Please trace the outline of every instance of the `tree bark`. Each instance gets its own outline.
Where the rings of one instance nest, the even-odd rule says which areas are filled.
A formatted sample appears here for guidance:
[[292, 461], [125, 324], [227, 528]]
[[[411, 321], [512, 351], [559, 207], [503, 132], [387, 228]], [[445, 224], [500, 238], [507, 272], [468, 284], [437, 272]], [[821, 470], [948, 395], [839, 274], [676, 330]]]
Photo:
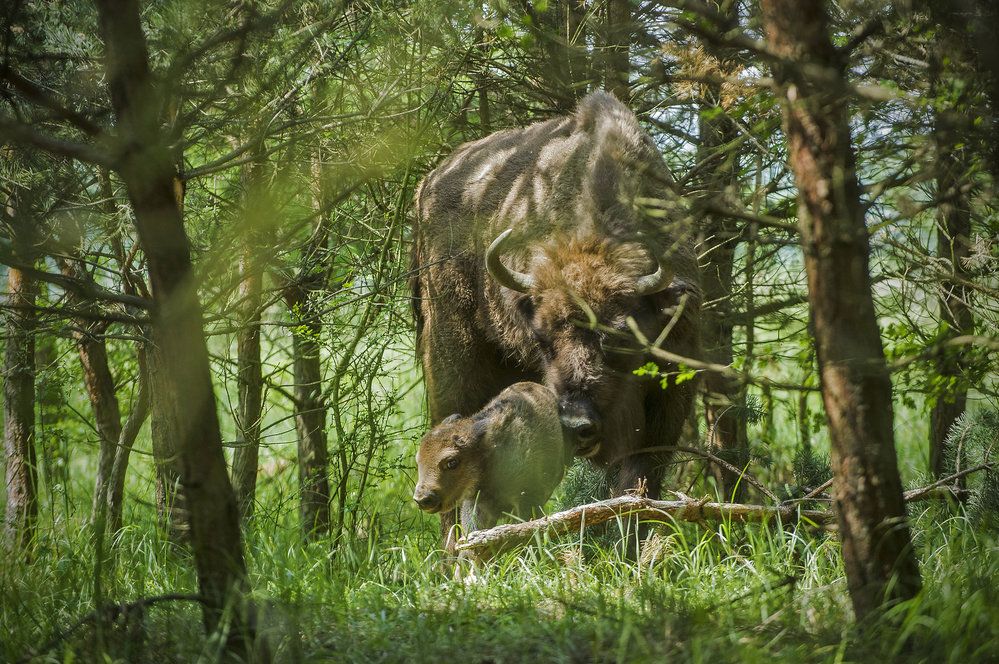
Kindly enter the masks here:
[[155, 323], [150, 331], [151, 341], [146, 353], [148, 369], [148, 387], [150, 394], [150, 436], [156, 476], [155, 491], [155, 501], [159, 525], [173, 542], [186, 543], [190, 536], [186, 495], [181, 491], [183, 470], [179, 447], [187, 409], [186, 402], [188, 394], [175, 391], [169, 375], [171, 360], [162, 338], [163, 333]]
[[317, 321], [304, 322], [305, 334], [296, 334], [294, 341], [294, 356], [295, 394], [299, 404], [296, 421], [299, 443], [299, 463], [301, 495], [301, 513], [303, 532], [306, 540], [329, 534], [330, 525], [328, 465], [329, 467], [326, 430], [326, 407], [321, 394], [321, 363], [318, 336], [321, 332], [321, 326]]
[[[734, 219], [709, 213], [705, 218], [704, 238], [700, 251], [706, 256], [702, 274], [704, 301], [712, 304], [706, 309], [702, 330], [704, 349], [709, 361], [729, 367], [734, 359], [733, 346], [734, 321], [732, 316], [735, 260], [739, 231]], [[738, 189], [739, 155], [732, 146], [738, 135], [737, 127], [722, 106], [722, 88], [719, 82], [709, 82], [702, 85], [699, 120], [698, 163], [704, 172], [701, 182], [701, 198], [704, 204], [716, 203]], [[736, 377], [707, 372], [703, 382], [705, 413], [709, 447], [714, 453], [740, 468], [749, 462], [744, 389]], [[738, 503], [744, 497], [744, 485], [739, 476], [714, 466], [713, 473], [724, 497]], [[733, 67], [732, 55], [723, 48], [707, 43], [703, 46], [724, 77]], [[735, 5], [730, 5], [727, 9], [732, 27], [736, 25]]]
[[241, 517], [245, 521], [252, 517], [254, 505], [258, 466], [263, 394], [263, 380], [261, 360], [261, 312], [263, 277], [263, 264], [261, 240], [261, 226], [268, 221], [260, 218], [258, 211], [265, 207], [265, 202], [260, 199], [264, 189], [260, 176], [263, 158], [259, 151], [244, 173], [243, 243], [239, 269], [240, 273], [237, 344], [237, 368], [238, 408], [236, 423], [239, 444], [234, 453], [232, 475]]
[[327, 443], [327, 408], [322, 393], [321, 335], [322, 331], [321, 313], [316, 306], [316, 295], [325, 289], [328, 277], [325, 266], [329, 232], [329, 217], [326, 174], [320, 156], [317, 152], [312, 166], [315, 180], [315, 208], [317, 212], [317, 226], [302, 248], [301, 267], [293, 282], [285, 286], [284, 295], [295, 325], [293, 336], [294, 405], [299, 457], [300, 509], [303, 537], [307, 540], [329, 535], [331, 526], [330, 511], [329, 457]]
[[7, 278], [8, 286], [4, 356], [4, 434], [6, 465], [6, 509], [4, 527], [4, 541], [9, 550], [18, 554], [27, 554], [35, 536], [38, 512], [37, 463], [35, 444], [35, 340], [36, 314], [34, 308], [37, 292], [37, 283], [18, 269], [9, 268]]
[[161, 391], [154, 399], [169, 397], [179, 406], [183, 399], [183, 420], [179, 407], [167, 410], [173, 417], [181, 482], [187, 503], [192, 546], [200, 591], [205, 600], [203, 618], [209, 632], [217, 628], [227, 605], [235, 608], [235, 625], [230, 633], [229, 648], [237, 655], [246, 657], [247, 647], [242, 595], [248, 585], [240, 535], [238, 509], [225, 464], [202, 318], [188, 242], [175, 190], [176, 172], [159, 118], [161, 101], [152, 80], [137, 0], [97, 0], [99, 23], [106, 49], [105, 66], [122, 151], [117, 165], [131, 200], [140, 241], [147, 260], [154, 305], [152, 320], [153, 334], [159, 357]]
[[[107, 503], [110, 479], [121, 431], [121, 415], [113, 376], [109, 364], [106, 342], [102, 336], [106, 329], [106, 324], [90, 319], [76, 319], [76, 328], [73, 332], [83, 374], [84, 384], [93, 413], [99, 438], [98, 464], [92, 501], [91, 522], [97, 523], [101, 511]], [[60, 264], [61, 272], [74, 279], [92, 281], [91, 277], [75, 259], [61, 259]], [[90, 303], [74, 296], [68, 296], [73, 307], [86, 311], [94, 311]]]
[[630, 101], [630, 46], [633, 22], [630, 0], [606, 0], [606, 40], [604, 46], [604, 84], [606, 89], [627, 105]]
[[790, 164], [798, 187], [798, 212], [822, 394], [829, 422], [835, 500], [849, 590], [857, 619], [862, 619], [886, 603], [913, 597], [921, 585], [906, 519], [893, 436], [892, 388], [884, 357], [872, 296], [868, 262], [869, 246], [848, 123], [848, 92], [839, 55], [829, 38], [828, 21], [822, 0], [761, 0], [765, 34], [772, 49], [786, 60], [774, 71], [782, 87], [782, 101]]
[[149, 397], [149, 379], [145, 348], [140, 347], [137, 352], [138, 372], [138, 392], [133, 403], [131, 411], [121, 431], [117, 442], [107, 490], [107, 519], [108, 529], [113, 533], [119, 531], [123, 524], [123, 511], [124, 489], [131, 451], [141, 428], [148, 416], [150, 408]]
[[949, 59], [962, 61], [971, 66], [971, 70], [963, 73], [965, 92], [971, 87], [970, 81], [976, 81], [981, 85], [988, 100], [989, 112], [985, 117], [985, 143], [982, 150], [986, 167], [992, 172], [992, 188], [999, 186], [999, 42], [995, 37], [999, 30], [999, 4], [986, 0], [924, 0], [916, 5], [928, 13], [939, 26], [933, 30], [940, 39], [944, 28], [948, 31], [947, 43], [943, 45], [944, 55]]
[[293, 336], [293, 363], [296, 431], [298, 443], [301, 524], [304, 538], [310, 540], [330, 533], [330, 490], [328, 474], [329, 463], [326, 426], [327, 409], [322, 396], [322, 371], [319, 339], [323, 328], [309, 299], [320, 287], [314, 279], [300, 282], [286, 291], [289, 307], [296, 322], [296, 329]]
[[585, 94], [593, 77], [586, 45], [585, 21], [587, 10], [584, 0], [553, 0], [545, 12], [535, 12], [529, 0], [521, 0], [521, 5], [532, 18], [532, 26], [543, 50], [544, 64], [539, 74], [542, 78], [545, 92], [552, 111], [562, 114], [569, 114]]

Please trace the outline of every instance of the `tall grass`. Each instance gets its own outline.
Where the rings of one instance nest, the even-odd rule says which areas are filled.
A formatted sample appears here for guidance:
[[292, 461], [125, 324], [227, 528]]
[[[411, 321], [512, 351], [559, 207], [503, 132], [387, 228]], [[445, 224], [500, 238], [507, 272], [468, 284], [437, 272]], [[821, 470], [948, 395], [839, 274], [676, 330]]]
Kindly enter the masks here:
[[[662, 523], [637, 562], [620, 555], [619, 549], [579, 537], [540, 542], [489, 563], [473, 584], [451, 581], [440, 573], [434, 525], [430, 519], [415, 519], [409, 532], [374, 529], [334, 551], [322, 544], [303, 545], [290, 515], [253, 525], [246, 542], [254, 590], [260, 604], [259, 626], [277, 661], [431, 662], [436, 661], [557, 662], [716, 661], [985, 661], [999, 654], [999, 559], [995, 535], [975, 529], [961, 513], [934, 507], [914, 516], [925, 587], [916, 599], [891, 609], [895, 622], [855, 626], [851, 617], [836, 538], [799, 530], [720, 523], [712, 525]], [[95, 551], [87, 528], [73, 527], [45, 536], [32, 563], [3, 562], [0, 658], [16, 662], [94, 608]], [[216, 644], [202, 635], [198, 606], [178, 602], [151, 607], [141, 624], [134, 618], [104, 624], [100, 634], [89, 624], [59, 642], [36, 661], [189, 662], [214, 660]], [[196, 587], [187, 553], [162, 540], [148, 522], [122, 532], [102, 570], [106, 597], [122, 600], [192, 590]]]
[[[854, 625], [836, 537], [802, 529], [731, 524], [659, 524], [636, 562], [608, 528], [603, 534], [540, 540], [522, 550], [504, 554], [483, 568], [474, 584], [454, 581], [442, 573], [436, 519], [422, 514], [412, 504], [412, 454], [421, 408], [418, 390], [413, 390], [372, 433], [383, 447], [373, 480], [360, 500], [351, 492], [349, 529], [339, 541], [302, 544], [297, 519], [293, 432], [275, 435], [264, 449], [256, 515], [245, 532], [245, 543], [260, 630], [277, 662], [730, 662], [990, 661], [999, 656], [999, 544], [996, 533], [966, 517], [959, 505], [925, 504], [911, 516], [925, 584], [919, 597], [893, 608], [884, 623]], [[203, 636], [199, 606], [188, 601], [166, 602], [148, 608], [141, 619], [134, 615], [89, 623], [65, 636], [65, 630], [100, 605], [172, 593], [195, 593], [197, 586], [188, 552], [166, 541], [157, 530], [151, 498], [154, 473], [148, 455], [133, 456], [125, 520], [128, 525], [99, 557], [86, 519], [93, 457], [77, 453], [61, 493], [47, 487], [40, 539], [32, 561], [0, 560], [0, 661], [17, 661], [34, 652], [38, 662], [212, 662], [220, 641]], [[779, 413], [767, 468], [756, 469], [775, 488], [794, 479], [794, 419]], [[911, 441], [900, 440], [901, 462], [911, 482], [924, 464]], [[699, 469], [691, 466], [678, 486], [686, 491]], [[274, 406], [267, 421], [281, 422], [286, 413]], [[695, 496], [711, 490], [702, 481], [689, 491]], [[397, 380], [403, 386], [414, 378], [410, 371]]]

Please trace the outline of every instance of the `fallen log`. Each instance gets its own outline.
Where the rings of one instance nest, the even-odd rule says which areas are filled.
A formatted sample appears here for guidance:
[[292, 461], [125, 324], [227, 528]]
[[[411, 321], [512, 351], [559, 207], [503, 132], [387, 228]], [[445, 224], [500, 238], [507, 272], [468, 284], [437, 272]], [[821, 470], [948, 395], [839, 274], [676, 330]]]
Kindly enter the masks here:
[[[627, 517], [650, 521], [676, 521], [695, 522], [731, 520], [736, 522], [753, 523], [776, 521], [782, 524], [801, 523], [821, 529], [834, 530], [836, 515], [830, 510], [798, 509], [798, 504], [817, 495], [831, 486], [831, 480], [809, 493], [805, 499], [784, 502], [774, 506], [714, 502], [693, 499], [678, 493], [679, 500], [671, 501], [653, 500], [636, 495], [626, 495], [598, 502], [582, 505], [530, 521], [502, 525], [468, 533], [457, 542], [457, 549], [463, 556], [476, 560], [486, 560], [499, 553], [527, 543], [538, 533], [547, 532], [557, 535], [563, 535], [618, 518]], [[985, 463], [947, 476], [927, 486], [905, 492], [904, 501], [909, 502], [937, 499], [966, 500], [969, 494], [967, 490], [944, 485], [973, 473], [993, 467], [993, 463]]]
[[489, 529], [470, 532], [457, 543], [458, 551], [471, 558], [485, 560], [503, 551], [511, 549], [530, 541], [539, 532], [548, 532], [557, 535], [567, 534], [621, 517], [636, 517], [641, 520], [695, 522], [728, 520], [755, 523], [779, 519], [783, 523], [804, 522], [819, 528], [827, 528], [833, 524], [835, 517], [832, 512], [817, 510], [802, 510], [790, 505], [772, 506], [711, 502], [684, 497], [674, 501], [653, 500], [633, 495], [626, 495], [602, 501], [579, 506], [530, 521], [502, 525]]

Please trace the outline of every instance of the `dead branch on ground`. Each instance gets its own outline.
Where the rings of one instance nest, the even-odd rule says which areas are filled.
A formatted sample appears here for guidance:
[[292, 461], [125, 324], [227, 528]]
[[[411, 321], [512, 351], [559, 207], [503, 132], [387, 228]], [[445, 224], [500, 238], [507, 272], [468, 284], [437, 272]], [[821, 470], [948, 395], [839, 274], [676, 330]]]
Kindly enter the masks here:
[[467, 551], [471, 557], [482, 560], [530, 541], [537, 533], [546, 532], [559, 535], [571, 533], [618, 518], [637, 518], [642, 520], [699, 522], [725, 520], [759, 523], [779, 519], [783, 522], [803, 521], [819, 527], [828, 527], [833, 523], [834, 515], [826, 511], [742, 504], [710, 502], [682, 496], [680, 500], [671, 501], [653, 500], [632, 495], [631, 494], [580, 506], [530, 521], [503, 525], [485, 530], [473, 531], [461, 539], [457, 545], [458, 551]]
[[[458, 542], [457, 549], [476, 560], [486, 560], [499, 553], [525, 544], [542, 532], [558, 536], [575, 532], [619, 518], [635, 518], [648, 521], [701, 522], [726, 520], [744, 523], [772, 523], [785, 524], [799, 523], [825, 530], [835, 530], [835, 512], [828, 510], [799, 509], [796, 504], [801, 501], [788, 501], [775, 506], [711, 502], [706, 499], [698, 500], [678, 493], [679, 500], [670, 501], [654, 500], [635, 495], [626, 495], [580, 506], [529, 521], [502, 525], [469, 533]], [[927, 486], [905, 492], [904, 496], [906, 503], [938, 498], [963, 500], [966, 493], [945, 485], [969, 474], [990, 468], [993, 464], [982, 464], [941, 479]], [[831, 481], [814, 490], [808, 497], [813, 497], [831, 485]]]

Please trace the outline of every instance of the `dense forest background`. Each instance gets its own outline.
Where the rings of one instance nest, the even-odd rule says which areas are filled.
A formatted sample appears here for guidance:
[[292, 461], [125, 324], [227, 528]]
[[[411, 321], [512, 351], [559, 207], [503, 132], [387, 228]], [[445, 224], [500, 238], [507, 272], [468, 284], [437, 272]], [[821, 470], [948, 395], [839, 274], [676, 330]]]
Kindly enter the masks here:
[[[448, 656], [477, 661], [649, 661], [671, 656], [693, 661], [836, 660], [984, 661], [999, 652], [996, 442], [999, 438], [999, 222], [994, 199], [999, 166], [999, 10], [988, 0], [709, 1], [559, 0], [369, 2], [9, 1], [0, 11], [0, 260], [3, 264], [4, 552], [0, 568], [0, 658], [12, 661], [426, 661]], [[416, 443], [427, 425], [409, 293], [413, 192], [423, 175], [462, 142], [572, 111], [580, 97], [606, 88], [634, 110], [676, 175], [673, 204], [696, 224], [703, 275], [703, 357], [686, 367], [702, 393], [665, 486], [696, 498], [824, 509], [831, 500], [829, 383], [816, 359], [816, 343], [869, 289], [879, 331], [889, 434], [863, 443], [895, 455], [903, 488], [928, 487], [906, 508], [920, 580], [890, 587], [888, 607], [867, 613], [853, 583], [853, 546], [842, 552], [839, 536], [807, 525], [740, 525], [729, 519], [664, 523], [635, 560], [609, 533], [551, 538], [492, 561], [478, 583], [452, 582], [442, 573], [438, 524], [412, 504]], [[831, 318], [809, 298], [810, 258], [832, 255], [815, 238], [816, 213], [800, 218], [813, 192], [833, 215], [862, 222], [869, 283], [848, 292]], [[580, 461], [551, 502], [552, 510], [603, 498], [599, 475]], [[824, 151], [838, 155], [825, 186], [801, 170]], [[857, 173], [854, 201], [821, 198]], [[876, 408], [861, 392], [855, 408]]]

